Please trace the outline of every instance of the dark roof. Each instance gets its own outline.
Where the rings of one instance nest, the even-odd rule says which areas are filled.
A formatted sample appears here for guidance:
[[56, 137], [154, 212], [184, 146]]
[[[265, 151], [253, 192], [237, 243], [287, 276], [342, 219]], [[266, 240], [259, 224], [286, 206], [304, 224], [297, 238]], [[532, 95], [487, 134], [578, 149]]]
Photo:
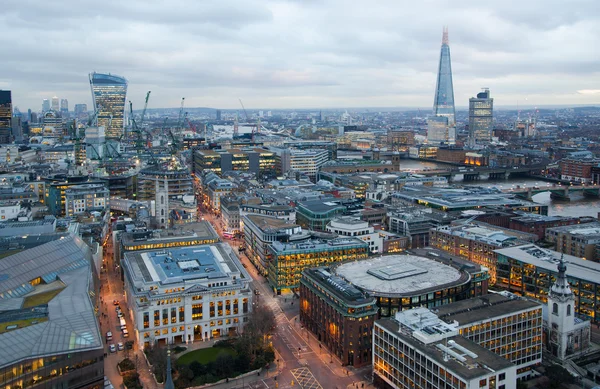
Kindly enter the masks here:
[[486, 295], [459, 301], [441, 306], [436, 308], [434, 312], [443, 320], [447, 322], [457, 321], [462, 326], [471, 323], [492, 319], [499, 316], [508, 315], [522, 311], [541, 307], [540, 303], [515, 296], [508, 297], [500, 294], [492, 293]]

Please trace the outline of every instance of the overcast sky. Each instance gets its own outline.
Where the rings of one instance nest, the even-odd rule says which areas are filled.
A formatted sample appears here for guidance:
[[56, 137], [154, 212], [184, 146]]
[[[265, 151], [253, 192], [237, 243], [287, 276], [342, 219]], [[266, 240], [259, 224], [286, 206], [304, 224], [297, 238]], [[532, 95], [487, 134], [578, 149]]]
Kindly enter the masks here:
[[239, 108], [239, 97], [247, 108], [273, 108], [432, 107], [443, 25], [448, 25], [451, 51], [456, 106], [463, 106], [483, 87], [489, 87], [497, 105], [600, 104], [600, 8], [596, 0], [409, 1], [307, 0], [167, 0], [2, 0], [0, 19], [0, 89], [12, 89], [14, 104], [24, 111], [28, 108], [40, 111], [43, 98], [68, 98], [71, 110], [76, 103], [91, 103], [88, 72], [109, 72], [127, 77], [129, 84], [128, 99], [132, 100], [135, 108], [141, 108], [146, 91], [152, 91], [149, 107], [177, 107], [184, 96], [189, 107]]

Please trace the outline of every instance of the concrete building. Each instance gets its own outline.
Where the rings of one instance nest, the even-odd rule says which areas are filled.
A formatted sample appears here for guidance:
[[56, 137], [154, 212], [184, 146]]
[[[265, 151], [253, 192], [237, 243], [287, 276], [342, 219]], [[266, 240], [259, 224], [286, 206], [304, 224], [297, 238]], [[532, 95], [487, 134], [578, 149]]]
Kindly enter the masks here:
[[525, 233], [515, 234], [499, 228], [485, 227], [470, 223], [453, 226], [441, 226], [430, 230], [430, 234], [429, 245], [483, 266], [488, 269], [491, 279], [491, 283], [495, 285], [496, 279], [497, 260], [495, 250], [516, 245], [534, 242], [535, 236]]
[[66, 234], [53, 237], [48, 242], [40, 245], [41, 237], [36, 237], [37, 243], [35, 248], [26, 250], [4, 257], [0, 263], [0, 320], [2, 327], [0, 334], [0, 388], [91, 388], [102, 387], [104, 376], [104, 346], [95, 310], [99, 293], [97, 275], [89, 247], [78, 237]]
[[297, 204], [296, 211], [297, 223], [304, 228], [310, 230], [325, 231], [327, 225], [332, 219], [345, 212], [348, 208], [334, 201], [311, 200], [309, 201], [302, 201]]
[[274, 175], [277, 165], [275, 153], [269, 150], [258, 148], [245, 148], [241, 149], [195, 150], [193, 154], [193, 163], [195, 174], [198, 176], [207, 172], [212, 171], [219, 175], [224, 172], [229, 171], [247, 171], [252, 172], [260, 176], [270, 175]]
[[370, 297], [341, 278], [330, 273], [329, 268], [322, 267], [308, 269], [303, 271], [300, 286], [300, 320], [303, 325], [316, 336], [320, 343], [324, 345], [329, 352], [334, 354], [341, 360], [343, 365], [358, 367], [371, 363], [372, 349], [372, 330], [377, 311], [374, 298]]
[[368, 254], [368, 245], [358, 238], [347, 237], [349, 238], [337, 238], [329, 240], [311, 239], [296, 243], [288, 242], [274, 241], [267, 248], [267, 259], [266, 263], [267, 273], [267, 279], [271, 287], [279, 294], [285, 289], [297, 290], [300, 286], [300, 280], [302, 271], [309, 268], [321, 266], [367, 258]]
[[388, 389], [405, 389], [420, 388], [443, 389], [451, 388], [472, 389], [516, 389], [517, 375], [517, 367], [507, 360], [466, 338], [460, 335], [456, 326], [444, 322], [424, 307], [396, 313], [394, 319], [384, 319], [376, 321], [373, 333], [373, 361], [374, 382], [377, 387]]
[[374, 227], [370, 227], [368, 222], [359, 219], [355, 217], [340, 217], [333, 220], [327, 224], [326, 230], [342, 237], [355, 237], [364, 241], [368, 244], [370, 253], [383, 253], [383, 242], [384, 238], [377, 232], [376, 233]]
[[150, 166], [141, 170], [138, 174], [138, 189], [137, 200], [143, 201], [154, 200], [156, 196], [156, 183], [159, 182], [162, 186], [165, 180], [167, 181], [169, 190], [169, 200], [175, 200], [180, 196], [194, 196], [194, 191], [193, 180], [189, 171], [187, 168], [173, 169], [173, 170]]
[[214, 244], [156, 250], [142, 251], [126, 253], [122, 263], [124, 278], [124, 288], [130, 309], [129, 313], [135, 327], [132, 331], [140, 348], [159, 343], [190, 343], [201, 340], [208, 340], [225, 336], [234, 336], [243, 330], [243, 325], [252, 309], [251, 278], [228, 245]]
[[69, 187], [65, 192], [65, 216], [71, 216], [90, 211], [102, 211], [107, 209], [109, 206], [110, 191], [102, 184], [82, 184]]
[[600, 244], [600, 222], [586, 223], [559, 227], [547, 228], [545, 235], [546, 241], [553, 243], [556, 251], [578, 257], [588, 260], [598, 262], [599, 258], [597, 252], [597, 245]]
[[260, 274], [267, 276], [269, 271], [268, 260], [270, 253], [268, 248], [274, 241], [299, 242], [304, 241], [310, 238], [310, 234], [303, 230], [299, 225], [273, 217], [252, 214], [248, 214], [242, 218], [244, 239], [245, 253], [248, 258], [254, 265]]
[[409, 248], [427, 247], [429, 244], [429, 231], [442, 223], [435, 218], [433, 214], [422, 212], [417, 209], [410, 210], [410, 209], [403, 208], [398, 210], [390, 210], [387, 214], [387, 231], [404, 236], [406, 236], [410, 239]]
[[56, 223], [57, 219], [51, 216], [47, 216], [46, 218], [39, 220], [17, 221], [7, 221], [0, 223], [0, 237], [12, 237], [16, 236], [39, 235], [53, 234], [56, 229]]
[[493, 123], [493, 98], [490, 97], [490, 92], [488, 88], [484, 88], [482, 92], [478, 93], [477, 96], [469, 99], [469, 144], [472, 146], [478, 143], [489, 143], [492, 137]]
[[436, 308], [434, 312], [440, 319], [450, 324], [456, 324], [459, 334], [515, 364], [517, 368], [517, 379], [529, 378], [532, 374], [534, 367], [542, 362], [542, 303], [507, 293], [505, 295], [494, 293], [449, 304]]
[[592, 168], [598, 166], [600, 163], [600, 159], [594, 158], [591, 154], [578, 155], [572, 153], [569, 157], [562, 159], [559, 163], [561, 179], [584, 183], [590, 183], [592, 180]]
[[225, 196], [221, 198], [220, 203], [221, 226], [224, 237], [229, 238], [240, 235], [241, 231], [240, 222], [240, 204], [241, 200], [239, 197], [231, 196]]
[[435, 116], [428, 118], [427, 123], [427, 142], [432, 145], [453, 143], [454, 139], [453, 139], [450, 126], [447, 117]]
[[554, 281], [559, 275], [556, 268], [563, 256], [565, 262], [569, 264], [566, 275], [575, 299], [574, 306], [574, 312], [584, 317], [592, 320], [600, 318], [600, 264], [569, 255], [562, 254], [558, 252], [542, 248], [531, 244], [496, 250], [498, 262], [496, 286], [517, 294], [536, 299], [543, 302], [547, 302], [551, 287]]
[[379, 311], [379, 317], [389, 317], [400, 311], [421, 306], [431, 308], [480, 295], [487, 293], [488, 273], [476, 265], [445, 263], [424, 257], [412, 255], [391, 255], [372, 258], [360, 261], [346, 262], [332, 268], [332, 272], [369, 295], [376, 298]]
[[295, 140], [293, 141], [283, 141], [283, 148], [292, 148], [300, 150], [312, 149], [325, 150], [328, 152], [328, 160], [337, 160], [337, 148], [338, 146], [336, 142], [329, 141], [309, 140]]
[[291, 148], [284, 149], [274, 148], [272, 150], [276, 153], [278, 162], [278, 171], [282, 173], [286, 173], [289, 171], [295, 171], [306, 175], [313, 181], [315, 181], [318, 172], [323, 165], [330, 160], [330, 154], [328, 150], [322, 149], [307, 149], [299, 150]]
[[209, 183], [206, 191], [208, 196], [208, 206], [214, 213], [219, 214], [221, 210], [221, 198], [225, 197], [229, 195], [238, 190], [238, 186], [228, 180], [224, 179], [217, 179], [213, 180]]

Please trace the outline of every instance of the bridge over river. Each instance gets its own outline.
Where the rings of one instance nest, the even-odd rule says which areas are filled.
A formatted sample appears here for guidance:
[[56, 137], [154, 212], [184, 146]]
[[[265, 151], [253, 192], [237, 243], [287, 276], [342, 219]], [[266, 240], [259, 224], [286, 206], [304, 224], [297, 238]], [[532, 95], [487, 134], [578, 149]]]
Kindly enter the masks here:
[[584, 197], [596, 198], [600, 198], [600, 185], [558, 185], [554, 184], [553, 186], [543, 187], [531, 187], [515, 189], [506, 189], [502, 191], [505, 193], [510, 193], [514, 194], [518, 197], [531, 200], [534, 195], [541, 193], [550, 192], [550, 198], [555, 200], [570, 201], [569, 195], [572, 193], [582, 193]]
[[546, 169], [546, 165], [522, 165], [524, 166], [512, 167], [454, 167], [450, 169], [439, 169], [419, 171], [418, 174], [429, 176], [439, 176], [446, 177], [450, 181], [456, 180], [457, 176], [462, 176], [464, 181], [473, 181], [489, 179], [495, 180], [500, 179], [508, 179], [512, 176], [531, 176], [540, 175], [542, 171]]

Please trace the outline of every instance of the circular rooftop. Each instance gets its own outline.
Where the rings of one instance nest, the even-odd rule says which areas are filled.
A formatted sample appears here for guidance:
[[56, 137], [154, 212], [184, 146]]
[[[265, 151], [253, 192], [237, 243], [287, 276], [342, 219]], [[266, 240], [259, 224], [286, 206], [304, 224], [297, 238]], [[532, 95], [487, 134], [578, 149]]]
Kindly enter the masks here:
[[398, 297], [419, 294], [429, 290], [433, 291], [445, 288], [458, 286], [470, 281], [470, 275], [465, 271], [460, 271], [452, 267], [424, 257], [413, 255], [391, 255], [341, 264], [334, 270], [336, 274], [344, 278], [354, 285], [374, 296]]

